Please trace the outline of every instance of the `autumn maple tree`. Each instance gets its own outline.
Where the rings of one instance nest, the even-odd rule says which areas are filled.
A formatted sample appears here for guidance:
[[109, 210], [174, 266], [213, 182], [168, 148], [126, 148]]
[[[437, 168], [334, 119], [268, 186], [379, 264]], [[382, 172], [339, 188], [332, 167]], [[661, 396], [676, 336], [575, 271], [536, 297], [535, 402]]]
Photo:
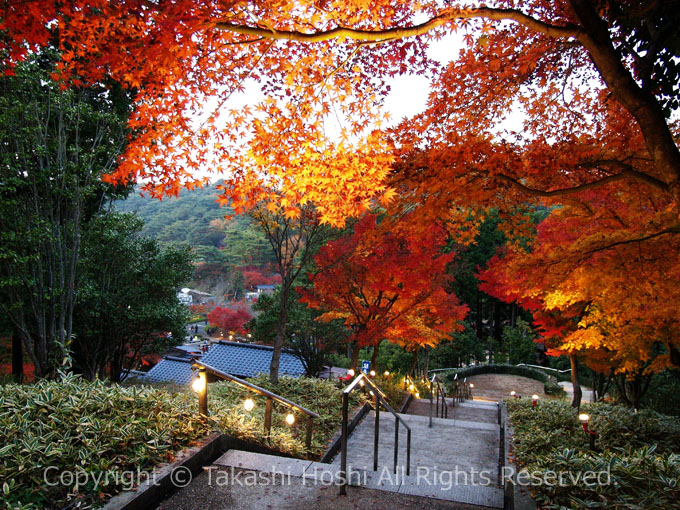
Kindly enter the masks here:
[[242, 302], [230, 307], [215, 307], [207, 316], [207, 320], [210, 324], [219, 328], [224, 333], [234, 332], [244, 334], [244, 325], [253, 317]]
[[343, 319], [347, 328], [352, 332], [348, 340], [354, 344], [351, 366], [356, 369], [360, 347], [371, 346], [377, 352], [378, 345], [384, 339], [414, 351], [423, 346], [435, 346], [452, 332], [463, 329], [459, 323], [467, 313], [467, 306], [461, 305], [454, 294], [446, 291], [451, 281], [446, 268], [454, 256], [453, 252], [441, 253], [446, 241], [446, 230], [434, 227], [416, 237], [378, 224], [374, 214], [364, 216], [354, 226], [354, 232], [324, 246], [314, 260], [318, 270], [309, 276], [311, 287], [299, 290], [304, 304], [325, 311], [317, 320]]
[[[293, 217], [302, 205], [314, 203], [322, 221], [341, 226], [347, 216], [364, 214], [380, 196], [392, 215], [413, 212], [413, 233], [439, 221], [463, 243], [473, 238], [475, 213], [492, 206], [506, 212], [534, 201], [552, 210], [549, 226], [568, 241], [545, 245], [563, 251], [564, 264], [554, 264], [571, 283], [560, 306], [593, 296], [600, 283], [617, 294], [600, 301], [610, 331], [635, 345], [641, 341], [636, 328], [650, 328], [669, 352], [660, 362], [680, 366], [675, 313], [669, 303], [678, 303], [680, 269], [678, 203], [680, 196], [680, 156], [673, 114], [678, 110], [678, 28], [680, 13], [676, 3], [653, 0], [498, 0], [489, 2], [324, 0], [281, 2], [98, 0], [3, 2], [0, 11], [5, 68], [30, 51], [53, 42], [61, 49], [62, 61], [54, 78], [73, 85], [115, 80], [135, 93], [136, 110], [130, 121], [131, 140], [111, 180], [138, 180], [154, 196], [177, 193], [182, 185], [194, 186], [205, 181], [197, 172], [208, 168], [226, 178], [221, 197], [239, 212], [269, 199]], [[388, 78], [409, 73], [428, 76], [432, 90], [424, 113], [388, 130], [380, 107], [389, 90]], [[456, 32], [463, 37], [463, 48], [451, 50], [451, 63], [441, 64], [428, 58], [427, 46]], [[525, 239], [531, 222], [514, 214], [504, 224], [510, 239]], [[260, 97], [246, 107], [235, 101], [246, 88], [259, 90]]]

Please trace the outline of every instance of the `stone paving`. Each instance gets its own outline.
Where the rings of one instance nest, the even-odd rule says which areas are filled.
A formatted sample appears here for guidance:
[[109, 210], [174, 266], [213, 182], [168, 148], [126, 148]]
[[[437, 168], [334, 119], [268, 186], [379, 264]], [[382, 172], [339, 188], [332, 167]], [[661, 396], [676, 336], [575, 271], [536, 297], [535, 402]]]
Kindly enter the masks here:
[[[348, 466], [346, 477], [353, 495], [358, 490], [364, 499], [381, 491], [386, 495], [376, 500], [387, 508], [410, 508], [413, 501], [422, 501], [421, 508], [462, 509], [503, 508], [504, 496], [498, 479], [499, 431], [496, 402], [466, 402], [449, 408], [449, 419], [434, 418], [429, 428], [429, 401], [415, 400], [409, 411], [427, 415], [400, 414], [411, 429], [411, 454], [410, 475], [406, 473], [406, 428], [400, 424], [397, 472], [394, 472], [394, 453], [395, 419], [389, 412], [381, 411], [379, 418], [379, 446], [378, 469], [373, 471], [375, 412], [370, 412], [354, 430], [348, 441]], [[342, 500], [337, 500], [338, 482], [342, 480], [340, 469], [340, 454], [329, 464], [278, 457], [230, 449], [186, 488], [162, 503], [159, 508], [171, 510], [190, 508], [193, 493], [199, 498], [210, 492], [216, 499], [208, 508], [230, 509], [235, 508], [322, 508], [326, 510], [344, 508]], [[242, 489], [244, 481], [252, 481], [259, 488], [251, 490], [251, 496], [257, 494], [258, 504], [253, 506], [248, 502], [240, 502], [238, 494], [248, 494]], [[212, 485], [221, 475], [224, 480], [231, 480], [232, 489], [216, 489]], [[263, 489], [261, 481], [273, 482]], [[202, 493], [200, 486], [209, 485]], [[370, 510], [382, 507], [374, 504]], [[321, 503], [325, 498], [329, 504]]]

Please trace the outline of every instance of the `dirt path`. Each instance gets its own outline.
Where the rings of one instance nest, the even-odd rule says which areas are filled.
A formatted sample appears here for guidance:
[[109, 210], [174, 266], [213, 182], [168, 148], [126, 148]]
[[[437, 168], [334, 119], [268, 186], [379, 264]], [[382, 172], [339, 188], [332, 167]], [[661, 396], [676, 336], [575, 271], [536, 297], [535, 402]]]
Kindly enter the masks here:
[[489, 400], [496, 401], [510, 396], [510, 392], [514, 390], [520, 395], [524, 397], [536, 394], [541, 398], [545, 398], [544, 387], [542, 382], [532, 379], [513, 375], [495, 374], [484, 374], [467, 378], [469, 383], [474, 384], [473, 393], [474, 400]]

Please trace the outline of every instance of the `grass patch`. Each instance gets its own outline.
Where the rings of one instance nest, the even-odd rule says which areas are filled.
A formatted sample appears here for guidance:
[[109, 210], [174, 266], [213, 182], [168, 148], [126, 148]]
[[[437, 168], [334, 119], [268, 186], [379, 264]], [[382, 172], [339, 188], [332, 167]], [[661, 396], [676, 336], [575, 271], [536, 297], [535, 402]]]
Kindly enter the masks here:
[[[552, 472], [565, 473], [565, 485], [557, 484], [551, 486], [544, 484], [533, 485], [532, 490], [541, 509], [569, 509], [604, 508], [611, 509], [680, 508], [680, 423], [676, 419], [650, 411], [635, 413], [623, 406], [604, 403], [585, 405], [581, 410], [591, 415], [590, 428], [600, 434], [596, 441], [599, 452], [591, 452], [588, 447], [588, 440], [574, 411], [567, 402], [542, 400], [533, 409], [529, 400], [512, 400], [507, 403], [514, 430], [514, 455], [519, 466], [539, 475], [542, 480]], [[601, 478], [605, 483], [587, 484], [577, 477], [579, 472], [607, 472], [607, 476]]]

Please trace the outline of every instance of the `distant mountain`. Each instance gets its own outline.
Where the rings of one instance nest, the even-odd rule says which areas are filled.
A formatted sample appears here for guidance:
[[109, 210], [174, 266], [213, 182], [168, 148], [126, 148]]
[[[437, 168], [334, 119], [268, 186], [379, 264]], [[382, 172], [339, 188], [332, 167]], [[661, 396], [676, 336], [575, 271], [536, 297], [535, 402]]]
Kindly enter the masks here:
[[124, 212], [136, 212], [145, 222], [144, 234], [154, 237], [164, 243], [186, 243], [194, 248], [197, 262], [219, 263], [234, 266], [246, 265], [265, 266], [275, 263], [271, 248], [264, 235], [248, 216], [242, 215], [226, 221], [225, 216], [232, 214], [233, 210], [227, 207], [219, 207], [216, 201], [216, 185], [192, 190], [183, 189], [177, 198], [172, 197], [161, 200], [142, 197], [139, 193], [133, 192], [128, 199], [116, 202], [115, 208]]

